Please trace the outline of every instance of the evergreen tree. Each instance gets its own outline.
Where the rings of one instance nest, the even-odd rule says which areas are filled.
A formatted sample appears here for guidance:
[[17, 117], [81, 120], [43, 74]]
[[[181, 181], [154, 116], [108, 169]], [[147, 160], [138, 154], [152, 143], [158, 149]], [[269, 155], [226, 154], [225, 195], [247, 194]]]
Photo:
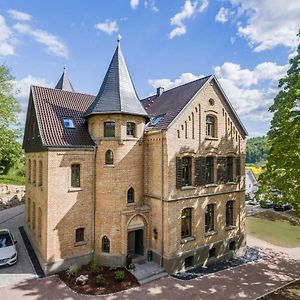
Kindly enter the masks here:
[[[297, 49], [297, 55], [290, 60], [290, 66], [286, 76], [279, 81], [279, 86], [281, 89], [277, 96], [275, 97], [274, 102], [269, 111], [274, 113], [271, 123], [271, 127], [268, 133], [269, 149], [268, 161], [265, 168], [265, 171], [261, 177], [261, 187], [259, 192], [264, 193], [275, 202], [279, 200], [275, 195], [274, 190], [281, 192], [283, 197], [282, 201], [291, 203], [296, 210], [300, 211], [300, 44]], [[298, 35], [300, 38], [300, 30]]]

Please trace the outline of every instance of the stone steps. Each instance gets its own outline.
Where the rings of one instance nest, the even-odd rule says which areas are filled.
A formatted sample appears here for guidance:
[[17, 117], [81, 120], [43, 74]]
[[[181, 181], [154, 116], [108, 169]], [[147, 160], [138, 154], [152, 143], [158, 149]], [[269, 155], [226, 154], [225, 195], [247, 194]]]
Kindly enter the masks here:
[[140, 285], [147, 284], [145, 283], [151, 282], [155, 280], [159, 279], [168, 275], [169, 274], [163, 271], [162, 272], [152, 275], [150, 275], [150, 276], [143, 279], [139, 280]]

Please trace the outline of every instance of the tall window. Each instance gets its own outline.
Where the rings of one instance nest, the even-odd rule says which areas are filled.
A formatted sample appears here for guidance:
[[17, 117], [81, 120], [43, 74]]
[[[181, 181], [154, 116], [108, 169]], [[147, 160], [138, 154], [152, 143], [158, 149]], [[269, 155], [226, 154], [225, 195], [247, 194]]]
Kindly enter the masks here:
[[183, 186], [191, 186], [192, 184], [191, 177], [192, 179], [192, 158], [190, 157], [183, 157], [182, 160], [182, 176]]
[[205, 219], [205, 232], [214, 231], [214, 204], [208, 204], [206, 208]]
[[108, 165], [113, 165], [114, 162], [113, 157], [113, 152], [111, 150], [107, 150], [105, 154], [105, 164]]
[[36, 206], [34, 201], [32, 204], [32, 229], [35, 230], [36, 222]]
[[38, 231], [37, 229], [38, 233], [38, 237], [41, 237], [42, 229], [42, 211], [40, 207], [38, 209], [38, 223], [37, 227]]
[[212, 157], [206, 157], [206, 184], [210, 184], [214, 183], [214, 158]]
[[234, 178], [233, 180], [233, 157], [227, 157], [227, 181], [229, 182], [233, 182]]
[[33, 176], [32, 177], [33, 183], [36, 183], [36, 160], [34, 160], [33, 163], [33, 175], [32, 173]]
[[192, 224], [191, 216], [192, 218], [191, 213], [192, 209], [190, 208], [186, 208], [182, 210], [181, 219], [181, 238], [183, 238], [191, 236], [191, 222]]
[[234, 201], [230, 200], [231, 201], [227, 201], [226, 206], [226, 227], [233, 226], [234, 224]]
[[210, 115], [206, 117], [206, 135], [210, 137], [216, 137], [216, 118]]
[[29, 158], [28, 163], [28, 181], [31, 182], [32, 178], [32, 170], [31, 161]]
[[130, 187], [127, 192], [127, 203], [134, 203], [134, 197], [135, 199], [134, 194], [134, 189], [131, 187]]
[[132, 122], [127, 122], [127, 136], [130, 136], [135, 137], [136, 135], [136, 124]]
[[106, 236], [105, 235], [102, 239], [102, 252], [109, 253], [110, 251], [110, 241], [108, 237]]
[[115, 137], [115, 122], [111, 121], [109, 122], [104, 122], [104, 137]]
[[76, 243], [84, 241], [84, 228], [77, 228], [75, 234], [75, 241]]
[[32, 199], [28, 198], [27, 209], [27, 222], [29, 227], [32, 225], [30, 224], [31, 222], [31, 200]]
[[71, 167], [71, 187], [78, 188], [76, 187], [80, 187], [80, 165], [78, 164], [72, 164]]
[[39, 177], [38, 182], [39, 180], [39, 186], [42, 186], [43, 184], [43, 178], [42, 174], [43, 176], [43, 172], [42, 168], [43, 170], [43, 165], [42, 161], [39, 161]]

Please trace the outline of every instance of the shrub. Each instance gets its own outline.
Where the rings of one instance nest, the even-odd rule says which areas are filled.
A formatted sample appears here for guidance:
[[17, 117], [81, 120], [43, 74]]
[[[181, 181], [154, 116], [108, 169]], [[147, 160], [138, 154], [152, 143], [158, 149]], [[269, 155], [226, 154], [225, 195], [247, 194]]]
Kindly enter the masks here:
[[120, 282], [124, 280], [125, 276], [125, 275], [124, 271], [116, 271], [115, 274], [115, 280], [119, 281]]
[[92, 274], [96, 274], [100, 272], [101, 271], [101, 267], [100, 258], [96, 256], [89, 262], [89, 268]]
[[68, 278], [69, 277], [73, 277], [77, 276], [79, 269], [78, 265], [74, 264], [70, 265], [67, 271]]
[[103, 274], [102, 276], [101, 274], [97, 276], [96, 279], [96, 285], [99, 286], [104, 286], [106, 283], [105, 278], [104, 280]]

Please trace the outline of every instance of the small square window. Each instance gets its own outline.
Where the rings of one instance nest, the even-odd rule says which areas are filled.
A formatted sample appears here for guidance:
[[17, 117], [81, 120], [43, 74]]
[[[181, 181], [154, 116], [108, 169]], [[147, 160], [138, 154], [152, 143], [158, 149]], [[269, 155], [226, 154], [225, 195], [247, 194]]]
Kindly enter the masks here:
[[72, 118], [63, 118], [64, 126], [66, 128], [75, 128], [74, 122]]

